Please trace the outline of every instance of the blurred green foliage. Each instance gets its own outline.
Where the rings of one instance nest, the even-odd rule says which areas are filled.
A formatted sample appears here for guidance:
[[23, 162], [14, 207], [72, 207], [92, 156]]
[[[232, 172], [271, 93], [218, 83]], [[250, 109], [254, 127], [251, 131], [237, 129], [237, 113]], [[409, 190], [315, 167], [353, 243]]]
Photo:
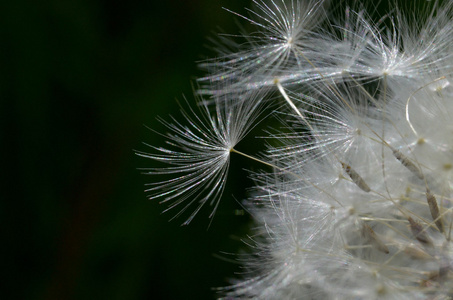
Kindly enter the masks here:
[[165, 140], [142, 125], [163, 131], [163, 126], [155, 120], [156, 116], [177, 115], [178, 107], [175, 98], [182, 99], [183, 93], [193, 102], [190, 80], [203, 74], [197, 69], [195, 61], [214, 54], [205, 45], [218, 27], [229, 33], [238, 32], [233, 17], [222, 6], [243, 13], [249, 1], [233, 0], [152, 1], [148, 0], [63, 0], [31, 1], [17, 0], [0, 3], [0, 50], [1, 156], [3, 160], [3, 190], [5, 195], [0, 203], [0, 217], [3, 235], [2, 299], [213, 299], [216, 293], [211, 288], [225, 285], [239, 267], [227, 260], [236, 257], [219, 252], [237, 253], [242, 246], [239, 237], [245, 237], [250, 219], [248, 215], [234, 214], [241, 208], [236, 200], [245, 198], [244, 183], [247, 177], [242, 168], [250, 164], [243, 158], [235, 158], [224, 199], [212, 223], [207, 218], [209, 208], [204, 209], [189, 226], [180, 227], [184, 217], [168, 222], [175, 212], [161, 213], [165, 206], [145, 199], [144, 184], [153, 178], [141, 175], [137, 168], [154, 166], [152, 162], [136, 157], [132, 150], [148, 150], [142, 142], [161, 146]]

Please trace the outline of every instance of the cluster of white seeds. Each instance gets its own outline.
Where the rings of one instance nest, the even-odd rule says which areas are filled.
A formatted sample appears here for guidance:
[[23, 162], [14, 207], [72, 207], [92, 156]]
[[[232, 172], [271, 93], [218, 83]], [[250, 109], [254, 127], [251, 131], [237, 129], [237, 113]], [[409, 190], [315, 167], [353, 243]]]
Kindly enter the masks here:
[[[255, 193], [244, 203], [256, 221], [255, 231], [248, 243], [252, 252], [243, 262], [243, 276], [221, 291], [226, 299], [453, 299], [453, 192], [453, 72], [453, 1], [416, 1], [401, 9], [395, 5], [391, 12], [377, 20], [370, 17], [361, 5], [350, 6], [321, 0], [255, 0], [249, 16], [238, 15], [256, 28], [249, 34], [242, 34], [241, 39], [222, 37], [219, 57], [204, 63], [209, 75], [200, 79], [202, 99], [196, 109], [185, 110], [183, 119], [164, 123], [169, 128], [167, 148], [153, 147], [153, 153], [137, 153], [142, 156], [170, 164], [164, 168], [148, 169], [147, 173], [171, 178], [152, 182], [148, 190], [151, 198], [158, 198], [181, 211], [190, 210], [189, 223], [203, 205], [210, 204], [215, 212], [224, 188], [231, 156], [242, 155], [261, 163], [267, 171], [253, 175], [257, 184]], [[240, 152], [234, 148], [258, 122], [267, 122], [261, 112], [270, 106], [287, 127], [269, 136], [279, 142], [279, 146], [269, 146], [259, 155]]]

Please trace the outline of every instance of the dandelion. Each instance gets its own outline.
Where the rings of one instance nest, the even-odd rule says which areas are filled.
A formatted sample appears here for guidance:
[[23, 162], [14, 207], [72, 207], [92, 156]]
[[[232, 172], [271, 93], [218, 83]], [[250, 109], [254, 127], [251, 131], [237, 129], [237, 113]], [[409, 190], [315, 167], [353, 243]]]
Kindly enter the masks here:
[[[183, 152], [154, 148], [161, 151], [162, 155], [144, 155], [157, 160], [167, 161], [175, 166], [150, 171], [159, 174], [189, 174], [152, 185], [157, 197], [165, 197], [177, 205], [195, 195], [200, 207], [209, 200], [217, 203], [224, 185], [230, 152], [237, 152], [233, 147], [256, 122], [268, 120], [257, 116], [258, 106], [269, 105], [282, 125], [268, 131], [266, 138], [272, 142], [264, 146], [261, 160], [252, 155], [240, 153], [271, 168], [251, 175], [257, 184], [243, 204], [254, 219], [254, 228], [247, 242], [251, 252], [237, 257], [243, 266], [239, 277], [218, 290], [224, 299], [453, 299], [453, 91], [450, 83], [453, 70], [453, 5], [451, 1], [441, 4], [438, 0], [424, 6], [427, 12], [414, 12], [412, 17], [397, 9], [375, 21], [362, 6], [344, 7], [344, 13], [329, 13], [324, 1], [254, 1], [258, 12], [251, 12], [255, 19], [242, 17], [263, 30], [260, 37], [245, 50], [241, 48], [232, 53], [225, 52], [223, 61], [206, 63], [212, 73], [201, 79], [207, 83], [202, 92], [212, 95], [216, 119], [209, 112], [208, 106], [203, 106], [209, 126], [201, 126], [199, 117], [188, 117], [190, 128], [176, 122], [168, 128], [177, 135], [169, 135], [172, 144], [181, 148]], [[265, 99], [283, 99], [278, 107]], [[249, 34], [250, 42], [258, 36]], [[276, 93], [269, 93], [272, 86]]]

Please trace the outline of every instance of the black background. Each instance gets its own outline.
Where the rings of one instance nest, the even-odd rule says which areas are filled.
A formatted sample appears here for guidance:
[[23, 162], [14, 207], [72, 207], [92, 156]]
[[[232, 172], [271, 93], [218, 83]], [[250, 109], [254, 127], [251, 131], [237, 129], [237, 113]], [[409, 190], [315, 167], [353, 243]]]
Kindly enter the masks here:
[[152, 162], [135, 156], [133, 149], [147, 151], [142, 142], [163, 146], [164, 139], [148, 130], [145, 125], [162, 132], [163, 126], [155, 120], [156, 116], [177, 115], [178, 107], [175, 98], [182, 99], [183, 94], [193, 102], [191, 80], [203, 74], [194, 62], [214, 55], [206, 38], [213, 37], [220, 26], [225, 32], [236, 33], [235, 16], [223, 10], [222, 6], [245, 14], [244, 7], [250, 7], [249, 1], [231, 0], [152, 1], [138, 0], [76, 0], [25, 1], [17, 0], [0, 3], [0, 132], [2, 167], [2, 198], [0, 202], [0, 217], [3, 249], [1, 291], [2, 299], [213, 299], [215, 294], [211, 287], [225, 286], [239, 266], [227, 260], [235, 258], [221, 252], [236, 253], [243, 247], [240, 238], [246, 235], [250, 217], [234, 213], [241, 207], [235, 199], [243, 199], [246, 176], [242, 170], [249, 162], [238, 157], [233, 164], [227, 190], [218, 212], [209, 228], [209, 208], [203, 210], [189, 226], [181, 227], [184, 217], [168, 222], [175, 213], [160, 214], [165, 207], [145, 198], [144, 184], [153, 179], [140, 174], [138, 168], [153, 166]]

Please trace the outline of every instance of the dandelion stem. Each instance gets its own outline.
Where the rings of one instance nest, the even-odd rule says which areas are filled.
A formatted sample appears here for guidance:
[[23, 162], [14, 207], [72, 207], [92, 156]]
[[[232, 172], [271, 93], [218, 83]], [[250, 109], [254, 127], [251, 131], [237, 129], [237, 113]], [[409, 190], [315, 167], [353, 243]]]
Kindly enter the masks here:
[[280, 79], [276, 79], [275, 78], [274, 83], [277, 87], [279, 91], [283, 97], [291, 107], [301, 118], [312, 131], [313, 131], [313, 128], [306, 119], [305, 117], [291, 100], [285, 91], [279, 80]]
[[272, 164], [268, 163], [264, 161], [249, 155], [239, 151], [231, 147], [230, 152], [236, 153], [245, 157], [251, 159], [260, 163], [271, 167], [274, 168], [278, 169], [282, 171], [288, 172], [288, 171], [281, 168]]
[[257, 158], [244, 153], [237, 150], [231, 147], [230, 152], [236, 153], [245, 157], [251, 159], [255, 161], [271, 167], [279, 170], [285, 173], [286, 173], [290, 174], [303, 181], [314, 187], [316, 189], [324, 193], [332, 199], [342, 207], [344, 207], [334, 196], [330, 194], [325, 190], [316, 185], [309, 181], [303, 178], [299, 175], [293, 172], [288, 170], [266, 162]]

